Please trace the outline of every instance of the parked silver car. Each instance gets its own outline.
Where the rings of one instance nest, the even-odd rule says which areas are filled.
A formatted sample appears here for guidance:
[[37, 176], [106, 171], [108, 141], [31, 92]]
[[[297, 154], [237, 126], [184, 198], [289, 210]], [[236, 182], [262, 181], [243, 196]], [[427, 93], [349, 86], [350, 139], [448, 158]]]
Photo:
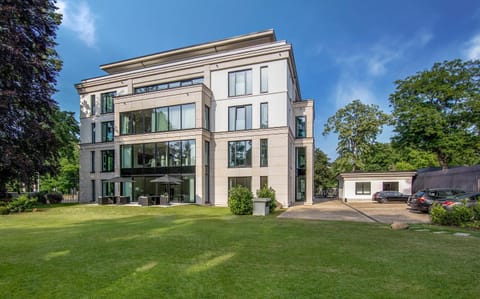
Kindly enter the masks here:
[[464, 205], [467, 207], [472, 207], [478, 204], [480, 200], [480, 192], [477, 192], [473, 193], [467, 193], [458, 195], [451, 197], [446, 198], [442, 205], [446, 210], [451, 210], [456, 206], [460, 206]]

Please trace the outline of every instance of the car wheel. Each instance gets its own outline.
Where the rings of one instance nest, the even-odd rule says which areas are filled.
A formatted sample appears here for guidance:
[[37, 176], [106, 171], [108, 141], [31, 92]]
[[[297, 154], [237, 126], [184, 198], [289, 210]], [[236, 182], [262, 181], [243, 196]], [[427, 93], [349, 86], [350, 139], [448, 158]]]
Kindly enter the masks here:
[[382, 198], [381, 201], [381, 203], [386, 203], [389, 201], [385, 198]]

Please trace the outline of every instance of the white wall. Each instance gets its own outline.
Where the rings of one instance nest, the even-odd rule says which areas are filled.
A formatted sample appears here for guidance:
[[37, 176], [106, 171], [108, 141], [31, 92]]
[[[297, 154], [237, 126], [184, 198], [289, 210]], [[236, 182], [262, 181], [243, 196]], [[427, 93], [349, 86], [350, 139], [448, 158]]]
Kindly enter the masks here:
[[[356, 179], [348, 180], [344, 181], [343, 188], [343, 198], [341, 194], [338, 195], [343, 199], [347, 199], [349, 201], [371, 201], [372, 197], [375, 192], [383, 191], [383, 182], [399, 182], [399, 192], [409, 195], [411, 194], [412, 177], [401, 177], [397, 178], [368, 178]], [[371, 193], [368, 195], [359, 195], [355, 194], [355, 187], [357, 182], [371, 182]]]

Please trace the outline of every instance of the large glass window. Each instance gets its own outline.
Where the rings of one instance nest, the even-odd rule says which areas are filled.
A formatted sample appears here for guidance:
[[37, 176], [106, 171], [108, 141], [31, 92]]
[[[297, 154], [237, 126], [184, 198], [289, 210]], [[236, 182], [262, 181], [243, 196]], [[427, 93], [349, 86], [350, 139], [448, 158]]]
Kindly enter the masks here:
[[172, 106], [170, 107], [169, 108], [169, 130], [177, 130], [181, 128], [181, 110], [180, 106]]
[[107, 93], [102, 93], [101, 96], [101, 112], [102, 114], [109, 113], [113, 113], [114, 111], [114, 97], [116, 94], [116, 92], [109, 92]]
[[114, 139], [114, 123], [113, 121], [109, 121], [107, 122], [102, 122], [101, 125], [101, 130], [102, 130], [101, 134], [102, 142], [112, 142]]
[[127, 112], [125, 113], [121, 113], [120, 116], [120, 133], [121, 135], [125, 135], [132, 134], [133, 130], [133, 125], [132, 114], [131, 112]]
[[245, 106], [239, 106], [229, 107], [229, 131], [243, 130], [247, 130], [252, 128], [252, 105], [247, 105]]
[[260, 128], [268, 128], [268, 103], [261, 103], [260, 106]]
[[260, 68], [260, 91], [261, 93], [265, 93], [268, 92], [268, 67], [266, 66]]
[[210, 191], [210, 185], [209, 174], [210, 170], [209, 166], [210, 154], [210, 143], [207, 141], [205, 141], [204, 146], [204, 158], [203, 156], [205, 169], [204, 188], [205, 199], [204, 201], [205, 203], [209, 203]]
[[247, 95], [252, 94], [252, 70], [241, 70], [243, 71], [229, 72], [229, 96], [236, 96]]
[[228, 156], [229, 154], [229, 160], [228, 167], [251, 167], [251, 147], [252, 143], [251, 140], [245, 140], [243, 141], [233, 141], [228, 143], [229, 151]]
[[121, 168], [132, 168], [132, 145], [123, 145], [120, 147], [121, 155]]
[[195, 140], [184, 140], [186, 141], [182, 141], [182, 166], [194, 166], [195, 164]]
[[114, 170], [114, 150], [103, 150], [105, 151], [101, 151], [102, 161], [102, 172], [113, 172]]
[[163, 107], [165, 108], [157, 108], [155, 111], [156, 118], [155, 119], [155, 131], [167, 131], [169, 126], [168, 125], [168, 107]]
[[144, 160], [145, 164], [143, 164], [147, 167], [156, 167], [155, 150], [155, 144], [153, 143], [147, 143], [149, 144], [144, 144]]
[[306, 117], [304, 116], [297, 116], [296, 119], [296, 138], [305, 138], [306, 136]]
[[157, 155], [156, 157], [157, 167], [167, 167], [168, 165], [168, 143], [166, 142], [159, 142], [161, 143], [157, 143]]
[[174, 166], [172, 167], [180, 166], [181, 164], [181, 141], [173, 141], [168, 143], [169, 148], [169, 166]]
[[268, 165], [268, 139], [260, 139], [260, 167], [267, 167]]
[[296, 150], [296, 168], [299, 169], [306, 169], [306, 148], [304, 147], [297, 147]]
[[181, 106], [182, 112], [182, 124], [181, 129], [186, 129], [195, 128], [195, 104], [186, 104], [188, 105], [183, 105]]
[[142, 168], [144, 167], [143, 150], [143, 144], [137, 144], [133, 145], [133, 165], [134, 163], [133, 167], [136, 168]]
[[90, 106], [91, 116], [94, 116], [96, 113], [96, 102], [95, 104], [96, 100], [95, 95], [91, 95], [90, 98]]
[[251, 177], [229, 177], [228, 180], [228, 188], [229, 192], [232, 188], [239, 186], [243, 186], [251, 190]]
[[355, 194], [358, 195], [370, 195], [371, 193], [371, 183], [369, 182], [356, 182], [355, 185]]
[[114, 196], [114, 182], [110, 182], [102, 181], [102, 196]]
[[143, 113], [143, 111], [134, 111], [133, 113], [132, 111], [133, 121], [133, 133], [135, 134], [139, 134], [144, 133]]

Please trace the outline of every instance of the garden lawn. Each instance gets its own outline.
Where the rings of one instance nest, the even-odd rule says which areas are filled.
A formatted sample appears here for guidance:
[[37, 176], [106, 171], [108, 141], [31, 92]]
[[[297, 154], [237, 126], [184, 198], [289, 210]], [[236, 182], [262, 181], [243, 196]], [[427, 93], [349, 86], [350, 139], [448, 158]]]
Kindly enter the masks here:
[[77, 205], [47, 209], [39, 212], [0, 216], [0, 297], [5, 298], [298, 298], [327, 297], [350, 298], [478, 298], [480, 294], [480, 257], [480, 238], [478, 234], [467, 237], [413, 230], [393, 231], [386, 225], [377, 224], [279, 219], [272, 215], [266, 217], [232, 216], [227, 208], [192, 206], [181, 206], [166, 208], [148, 207]]

